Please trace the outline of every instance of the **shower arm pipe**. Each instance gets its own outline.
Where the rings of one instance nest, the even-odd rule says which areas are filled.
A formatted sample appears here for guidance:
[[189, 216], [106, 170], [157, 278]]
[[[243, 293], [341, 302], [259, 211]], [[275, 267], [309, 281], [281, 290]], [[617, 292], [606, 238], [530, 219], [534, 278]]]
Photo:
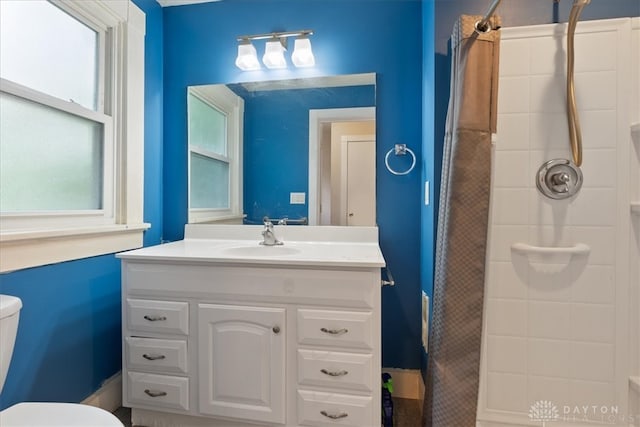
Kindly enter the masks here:
[[569, 135], [573, 161], [576, 166], [580, 167], [582, 163], [582, 138], [576, 101], [574, 76], [575, 56], [574, 40], [576, 27], [581, 13], [584, 6], [590, 3], [590, 0], [574, 0], [569, 19], [567, 34], [567, 80], [566, 87], [567, 109]]
[[489, 24], [490, 19], [494, 14], [501, 1], [502, 0], [493, 0], [489, 8], [482, 19], [476, 23], [475, 27], [478, 32], [483, 33], [490, 31], [492, 29]]

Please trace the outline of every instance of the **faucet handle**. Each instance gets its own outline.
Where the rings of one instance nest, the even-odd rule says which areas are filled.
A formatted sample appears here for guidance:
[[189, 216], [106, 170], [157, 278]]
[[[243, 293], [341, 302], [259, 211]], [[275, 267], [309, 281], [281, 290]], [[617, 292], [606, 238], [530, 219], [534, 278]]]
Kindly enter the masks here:
[[262, 220], [265, 227], [273, 227], [273, 223], [271, 221], [268, 216], [264, 216]]

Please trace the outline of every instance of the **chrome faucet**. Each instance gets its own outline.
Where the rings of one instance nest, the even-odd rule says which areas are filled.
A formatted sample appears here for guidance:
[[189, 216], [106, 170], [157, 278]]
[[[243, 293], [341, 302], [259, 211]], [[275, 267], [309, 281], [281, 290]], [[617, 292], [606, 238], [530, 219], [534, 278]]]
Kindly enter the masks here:
[[277, 239], [274, 232], [274, 224], [270, 221], [268, 217], [263, 218], [264, 229], [261, 234], [262, 234], [264, 240], [260, 242], [261, 245], [270, 246], [283, 245], [283, 242]]

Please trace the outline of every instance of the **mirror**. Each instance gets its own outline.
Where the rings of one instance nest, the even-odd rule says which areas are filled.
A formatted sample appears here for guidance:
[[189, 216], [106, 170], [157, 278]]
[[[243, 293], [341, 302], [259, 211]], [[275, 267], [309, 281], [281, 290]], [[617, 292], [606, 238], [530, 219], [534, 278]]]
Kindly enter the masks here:
[[375, 205], [375, 73], [227, 84], [190, 86], [187, 92], [188, 140], [189, 222], [262, 224], [263, 217], [289, 224], [334, 225], [376, 225]]

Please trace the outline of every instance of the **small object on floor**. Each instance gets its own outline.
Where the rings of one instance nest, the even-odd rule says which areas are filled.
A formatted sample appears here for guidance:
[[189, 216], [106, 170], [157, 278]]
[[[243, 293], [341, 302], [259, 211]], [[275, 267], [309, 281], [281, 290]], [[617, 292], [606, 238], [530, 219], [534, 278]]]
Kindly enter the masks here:
[[393, 399], [392, 401], [393, 385], [391, 375], [387, 373], [382, 373], [382, 392], [381, 396], [382, 404], [382, 423], [383, 427], [393, 427]]

